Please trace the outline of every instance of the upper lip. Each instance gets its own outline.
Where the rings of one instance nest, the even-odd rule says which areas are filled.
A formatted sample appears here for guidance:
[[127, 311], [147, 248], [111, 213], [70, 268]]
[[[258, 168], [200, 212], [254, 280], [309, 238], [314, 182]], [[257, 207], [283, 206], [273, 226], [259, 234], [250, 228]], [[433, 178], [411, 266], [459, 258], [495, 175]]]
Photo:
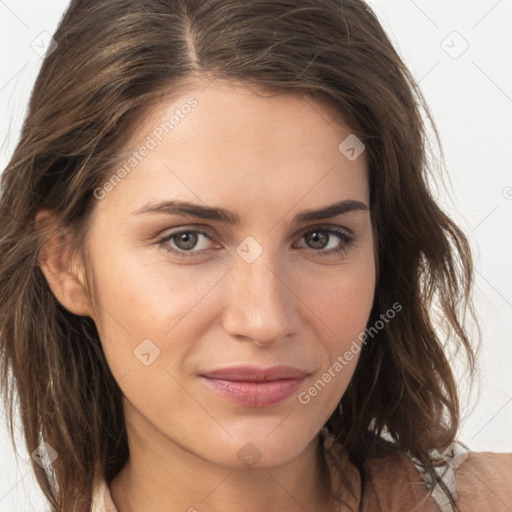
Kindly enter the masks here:
[[309, 373], [304, 369], [283, 365], [267, 368], [263, 368], [252, 366], [238, 366], [222, 368], [201, 374], [206, 377], [211, 378], [241, 382], [239, 381], [256, 382], [273, 381], [287, 379], [300, 379], [306, 377]]

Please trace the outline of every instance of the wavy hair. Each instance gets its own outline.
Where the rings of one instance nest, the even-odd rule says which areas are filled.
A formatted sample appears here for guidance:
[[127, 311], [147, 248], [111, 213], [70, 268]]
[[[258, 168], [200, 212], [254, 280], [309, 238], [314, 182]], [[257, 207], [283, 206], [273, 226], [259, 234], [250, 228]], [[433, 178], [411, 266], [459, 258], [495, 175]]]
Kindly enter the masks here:
[[17, 398], [25, 443], [30, 454], [45, 441], [59, 454], [49, 469], [31, 461], [38, 482], [53, 512], [90, 512], [93, 486], [103, 477], [109, 483], [126, 463], [129, 455], [120, 388], [109, 369], [93, 319], [72, 314], [55, 299], [37, 261], [45, 240], [39, 236], [34, 216], [44, 207], [56, 213], [63, 229], [72, 234], [71, 248], [79, 252], [95, 200], [93, 191], [107, 180], [118, 152], [151, 106], [205, 79], [235, 79], [259, 91], [274, 93], [300, 93], [322, 103], [366, 145], [369, 167], [371, 216], [377, 253], [378, 276], [369, 326], [396, 302], [404, 307], [362, 350], [355, 373], [341, 401], [343, 414], [337, 409], [325, 424], [347, 456], [364, 473], [365, 461], [382, 456], [380, 440], [387, 439], [392, 452], [408, 454], [420, 461], [436, 482], [435, 466], [441, 462], [432, 450], [441, 452], [457, 438], [461, 405], [447, 347], [455, 347], [467, 356], [467, 368], [474, 373], [477, 350], [465, 324], [466, 311], [475, 317], [471, 293], [474, 272], [468, 238], [434, 199], [431, 186], [436, 176], [431, 156], [434, 141], [442, 163], [442, 149], [432, 117], [420, 90], [368, 4], [360, 0], [108, 0], [72, 0], [54, 35], [58, 47], [47, 54], [35, 84], [19, 142], [1, 178], [0, 213], [0, 337], [1, 385], [13, 440], [14, 402]]

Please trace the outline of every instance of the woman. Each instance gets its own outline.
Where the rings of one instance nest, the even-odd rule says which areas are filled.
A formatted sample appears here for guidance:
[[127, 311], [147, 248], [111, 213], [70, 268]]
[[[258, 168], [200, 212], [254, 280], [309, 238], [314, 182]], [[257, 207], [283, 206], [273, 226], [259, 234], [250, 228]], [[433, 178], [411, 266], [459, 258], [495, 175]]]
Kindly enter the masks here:
[[[35, 85], [21, 139], [2, 178], [0, 245], [0, 335], [4, 399], [10, 407], [18, 394], [27, 446], [39, 484], [54, 511], [224, 510], [352, 511], [512, 509], [512, 454], [473, 453], [456, 441], [460, 422], [457, 389], [442, 341], [445, 331], [465, 352], [472, 371], [475, 351], [462, 320], [465, 310], [471, 312], [472, 263], [467, 237], [434, 201], [427, 185], [427, 143], [422, 115], [430, 119], [420, 92], [369, 7], [360, 0], [291, 0], [284, 2], [225, 0], [109, 0], [73, 0], [54, 37], [57, 49], [48, 54]], [[446, 321], [438, 325], [434, 306]]]

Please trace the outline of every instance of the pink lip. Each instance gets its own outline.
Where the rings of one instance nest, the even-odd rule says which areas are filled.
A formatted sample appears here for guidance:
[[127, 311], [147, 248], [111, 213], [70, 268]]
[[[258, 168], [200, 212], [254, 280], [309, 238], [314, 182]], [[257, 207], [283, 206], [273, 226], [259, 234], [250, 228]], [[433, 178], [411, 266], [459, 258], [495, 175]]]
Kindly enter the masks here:
[[205, 384], [213, 391], [236, 404], [254, 407], [265, 407], [275, 405], [287, 399], [297, 391], [309, 373], [304, 370], [287, 366], [277, 366], [265, 369], [247, 366], [238, 366], [211, 371], [201, 375]]

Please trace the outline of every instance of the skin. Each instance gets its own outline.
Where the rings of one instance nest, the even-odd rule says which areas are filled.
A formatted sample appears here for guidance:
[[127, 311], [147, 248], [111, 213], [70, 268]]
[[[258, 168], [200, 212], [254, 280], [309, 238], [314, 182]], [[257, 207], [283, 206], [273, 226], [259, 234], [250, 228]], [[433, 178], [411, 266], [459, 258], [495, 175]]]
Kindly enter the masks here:
[[[129, 462], [110, 484], [111, 494], [119, 512], [208, 510], [213, 511], [336, 510], [320, 473], [324, 463], [318, 433], [340, 401], [355, 370], [358, 354], [307, 404], [300, 403], [296, 393], [276, 406], [252, 407], [235, 404], [207, 389], [198, 374], [205, 371], [244, 363], [266, 368], [280, 364], [303, 368], [310, 373], [299, 391], [307, 390], [343, 355], [366, 326], [373, 301], [375, 285], [375, 258], [370, 211], [356, 210], [328, 219], [291, 225], [291, 218], [299, 211], [320, 208], [345, 198], [361, 201], [369, 208], [369, 189], [366, 153], [351, 162], [337, 148], [352, 131], [335, 123], [326, 108], [313, 100], [289, 93], [272, 97], [259, 96], [241, 84], [217, 81], [206, 87], [200, 86], [155, 107], [126, 144], [126, 155], [140, 148], [152, 130], [192, 96], [199, 104], [127, 175], [95, 205], [85, 247], [93, 272], [94, 298], [88, 301], [83, 261], [77, 260], [67, 267], [57, 243], [48, 246], [41, 265], [56, 297], [72, 312], [95, 319], [107, 360], [124, 394], [125, 413], [130, 453]], [[240, 225], [160, 213], [131, 214], [148, 203], [173, 199], [187, 200], [202, 205], [223, 207], [241, 216]], [[346, 243], [331, 234], [321, 247], [303, 235], [317, 227], [337, 227], [352, 232], [355, 238], [344, 253], [329, 256], [318, 254], [322, 248], [333, 249]], [[200, 256], [184, 258], [165, 251], [185, 247], [178, 239], [161, 244], [158, 240], [183, 228], [202, 230], [192, 251]], [[133, 353], [144, 339], [151, 339], [161, 354], [147, 367]], [[247, 237], [254, 237], [263, 252], [250, 264], [235, 251]], [[236, 454], [249, 443], [258, 462], [249, 468]], [[38, 221], [51, 216], [50, 212], [40, 211]]]

